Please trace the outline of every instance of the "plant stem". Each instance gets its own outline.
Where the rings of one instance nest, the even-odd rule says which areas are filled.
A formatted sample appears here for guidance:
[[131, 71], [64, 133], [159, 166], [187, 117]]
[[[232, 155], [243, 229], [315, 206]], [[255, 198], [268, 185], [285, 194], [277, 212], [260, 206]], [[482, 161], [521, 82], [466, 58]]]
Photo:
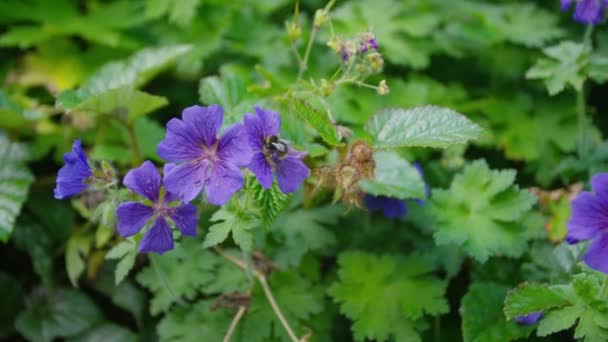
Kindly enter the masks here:
[[151, 264], [155, 271], [162, 284], [164, 289], [168, 292], [174, 301], [175, 302], [181, 305], [183, 302], [180, 297], [177, 296], [170, 286], [164, 274], [152, 255], [149, 259]]
[[257, 277], [264, 290], [265, 294], [275, 313], [278, 318], [289, 336], [293, 342], [299, 342], [299, 340], [289, 325], [282, 313], [277, 303], [276, 302], [269, 286], [264, 275], [258, 274]]
[[311, 31], [305, 52], [305, 54], [300, 63], [300, 66], [298, 74], [297, 80], [300, 80], [308, 67], [308, 61], [312, 47], [316, 34], [318, 30], [318, 27], [314, 26], [313, 26], [311, 30]]
[[230, 325], [228, 330], [225, 335], [223, 342], [229, 342], [231, 338], [231, 337], [235, 330], [240, 320], [244, 314], [246, 310], [246, 307], [242, 306], [240, 306], [237, 312]]
[[[253, 273], [260, 283], [269, 302], [275, 314], [283, 326], [292, 341], [293, 342], [299, 342], [299, 340], [295, 334], [287, 321], [281, 311], [273, 295], [270, 287], [267, 282], [265, 275], [253, 269]], [[230, 255], [218, 246], [214, 246], [212, 249], [219, 255], [231, 262], [245, 271], [247, 266], [240, 260]]]
[[[586, 132], [587, 126], [586, 109], [585, 92], [584, 94], [585, 85], [585, 81], [584, 79], [579, 90], [577, 90], [576, 99], [577, 110], [578, 128], [578, 152], [580, 160], [585, 160], [585, 156], [587, 149], [587, 141]], [[594, 27], [592, 24], [587, 26], [584, 34], [583, 41], [583, 46], [585, 53], [589, 48], [589, 52], [592, 49], [591, 44], [591, 38], [593, 31]]]
[[133, 151], [133, 157], [132, 161], [133, 167], [135, 167], [141, 164], [143, 160], [142, 158], [142, 154], [138, 143], [137, 138], [134, 127], [133, 125], [129, 123], [125, 123], [125, 126], [128, 132], [129, 138]]

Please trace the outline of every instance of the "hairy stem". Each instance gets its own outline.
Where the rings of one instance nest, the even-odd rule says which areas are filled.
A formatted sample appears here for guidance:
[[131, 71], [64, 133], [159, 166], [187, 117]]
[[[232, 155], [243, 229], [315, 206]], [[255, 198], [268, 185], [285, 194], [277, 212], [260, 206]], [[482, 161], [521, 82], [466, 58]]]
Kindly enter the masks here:
[[231, 338], [231, 337], [235, 330], [239, 322], [243, 316], [246, 311], [246, 307], [242, 306], [240, 306], [229, 327], [229, 328], [224, 337], [223, 342], [229, 342]]

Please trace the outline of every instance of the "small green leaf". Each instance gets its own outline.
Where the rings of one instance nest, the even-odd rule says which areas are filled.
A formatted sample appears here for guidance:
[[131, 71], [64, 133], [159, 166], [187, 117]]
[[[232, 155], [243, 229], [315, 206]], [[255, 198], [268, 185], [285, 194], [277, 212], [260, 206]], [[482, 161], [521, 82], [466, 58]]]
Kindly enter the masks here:
[[366, 130], [374, 139], [375, 148], [384, 148], [413, 147], [417, 146], [437, 148], [446, 148], [455, 144], [463, 144], [470, 140], [478, 138], [482, 131], [480, 127], [463, 115], [446, 108], [435, 106], [421, 106], [410, 109], [386, 109], [374, 115], [366, 125]]
[[91, 249], [92, 242], [90, 237], [83, 235], [77, 234], [71, 236], [67, 242], [65, 258], [66, 269], [72, 286], [78, 287], [78, 279], [86, 269], [86, 264], [85, 262]]
[[305, 121], [312, 126], [325, 142], [331, 145], [335, 146], [339, 144], [341, 138], [333, 124], [330, 120], [326, 113], [321, 113], [314, 108], [309, 103], [302, 99], [294, 97], [290, 97], [288, 101], [289, 108]]
[[370, 180], [364, 180], [359, 183], [360, 188], [365, 192], [376, 196], [380, 195], [402, 199], [416, 198], [421, 199], [426, 197], [425, 184], [419, 171], [407, 161], [394, 152], [380, 151], [374, 154], [374, 159], [376, 166], [374, 178]]
[[527, 337], [534, 330], [534, 326], [522, 326], [510, 320], [506, 320], [500, 309], [509, 287], [494, 283], [476, 283], [471, 285], [468, 292], [463, 298], [460, 310], [462, 318], [462, 329], [464, 342], [507, 341], [515, 340]]
[[137, 335], [125, 327], [112, 323], [103, 323], [98, 325], [97, 325], [74, 338], [68, 340], [68, 342], [100, 342], [104, 341], [121, 342], [134, 342], [138, 341]]
[[249, 189], [260, 210], [261, 220], [264, 225], [270, 226], [278, 215], [284, 210], [291, 200], [292, 196], [288, 194], [284, 194], [278, 187], [278, 185], [275, 181], [270, 189], [265, 189], [255, 180], [251, 179]]
[[4, 133], [0, 130], [0, 241], [6, 242], [10, 236], [13, 230], [16, 218], [21, 211], [21, 207], [26, 199], [30, 184], [35, 179], [24, 163], [27, 156], [27, 152], [24, 146], [16, 143], [12, 143]]
[[551, 311], [544, 315], [538, 326], [537, 331], [537, 336], [545, 336], [560, 331], [568, 329], [574, 325], [582, 312], [581, 308], [576, 306], [570, 306]]
[[545, 285], [537, 284], [526, 284], [508, 293], [505, 302], [504, 311], [507, 319], [511, 319], [515, 317], [567, 304], [568, 302], [559, 290]]
[[136, 245], [133, 241], [129, 240], [125, 240], [120, 242], [110, 249], [106, 255], [106, 259], [120, 259], [116, 265], [115, 274], [115, 285], [119, 285], [133, 267], [135, 262], [135, 259], [137, 255], [137, 250]]
[[241, 210], [235, 203], [239, 199], [234, 199], [214, 213], [210, 220], [215, 223], [211, 226], [202, 246], [206, 248], [222, 243], [228, 236], [230, 231], [236, 244], [242, 249], [246, 251], [251, 251], [253, 244], [253, 237], [251, 230], [259, 225], [259, 220], [250, 212]]
[[526, 78], [531, 79], [543, 79], [550, 95], [554, 95], [559, 93], [565, 89], [566, 85], [570, 85], [577, 91], [581, 90], [584, 81], [586, 77], [586, 69], [589, 63], [589, 59], [588, 52], [583, 44], [575, 43], [571, 41], [563, 41], [557, 45], [545, 48], [543, 51], [548, 58], [540, 58], [535, 65], [527, 71]]
[[54, 289], [51, 293], [41, 289], [38, 290], [31, 294], [25, 310], [18, 315], [16, 321], [16, 327], [19, 332], [28, 339], [34, 341], [51, 341], [63, 337], [73, 337], [100, 322], [103, 320], [102, 314], [93, 301], [83, 293], [69, 289]]

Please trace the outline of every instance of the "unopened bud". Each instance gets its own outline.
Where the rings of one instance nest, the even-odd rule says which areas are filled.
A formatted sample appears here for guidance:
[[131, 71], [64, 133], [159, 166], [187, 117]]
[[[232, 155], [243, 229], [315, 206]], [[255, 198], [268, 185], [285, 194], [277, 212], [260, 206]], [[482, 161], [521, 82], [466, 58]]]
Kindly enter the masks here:
[[369, 63], [370, 69], [372, 73], [378, 73], [382, 70], [384, 62], [383, 58], [381, 54], [377, 52], [372, 52], [365, 57], [368, 63]]
[[342, 42], [340, 38], [336, 36], [333, 36], [328, 40], [327, 45], [329, 47], [337, 53], [340, 53], [342, 48]]
[[321, 79], [321, 84], [320, 88], [321, 94], [323, 97], [327, 97], [331, 95], [333, 92], [335, 88], [335, 84], [332, 82], [328, 82], [325, 78]]
[[385, 95], [389, 93], [390, 91], [390, 90], [385, 80], [382, 80], [378, 86], [377, 91], [379, 95]]
[[329, 21], [329, 14], [327, 10], [323, 9], [318, 9], [315, 13], [314, 21], [313, 23], [313, 27], [318, 28], [320, 27]]
[[302, 32], [301, 28], [297, 22], [295, 21], [291, 21], [286, 24], [288, 36], [289, 36], [290, 41], [294, 42], [298, 40], [301, 36], [301, 32]]

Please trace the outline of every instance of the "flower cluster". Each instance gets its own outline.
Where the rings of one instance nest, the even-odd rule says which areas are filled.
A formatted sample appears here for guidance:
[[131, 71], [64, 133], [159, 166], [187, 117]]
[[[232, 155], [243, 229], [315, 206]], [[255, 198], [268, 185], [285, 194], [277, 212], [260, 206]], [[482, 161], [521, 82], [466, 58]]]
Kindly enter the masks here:
[[594, 176], [591, 180], [591, 185], [593, 192], [584, 191], [578, 194], [572, 202], [572, 214], [567, 224], [568, 230], [566, 241], [571, 244], [577, 243], [583, 240], [592, 240], [584, 257], [585, 262], [589, 267], [608, 274], [608, 173], [601, 173]]
[[[190, 202], [203, 192], [210, 204], [223, 205], [244, 186], [243, 167], [250, 169], [264, 188], [271, 188], [276, 176], [280, 190], [286, 193], [295, 192], [310, 174], [310, 170], [302, 160], [307, 154], [293, 149], [288, 142], [280, 138], [281, 117], [277, 112], [255, 107], [255, 114], [247, 113], [243, 123], [239, 122], [227, 128], [218, 136], [223, 123], [223, 110], [218, 104], [206, 107], [192, 106], [183, 110], [181, 119], [174, 118], [168, 122], [166, 135], [157, 148], [158, 155], [168, 163], [164, 167], [164, 175], [162, 179], [153, 163], [146, 161], [140, 166], [129, 171], [124, 178], [123, 184], [134, 193], [144, 198], [144, 202], [134, 201], [122, 203], [117, 209], [118, 231], [122, 237], [133, 236], [151, 221], [153, 225], [146, 231], [139, 247], [140, 252], [152, 252], [162, 253], [173, 248], [173, 235], [170, 222], [186, 236], [196, 235], [197, 209]], [[82, 149], [81, 142], [76, 140], [72, 151], [64, 156], [65, 164], [58, 173], [55, 198], [64, 199], [86, 190], [95, 176]]]
[[337, 37], [333, 37], [328, 41], [327, 45], [339, 54], [343, 62], [347, 62], [356, 56], [364, 54], [369, 51], [370, 52], [377, 51], [379, 48], [376, 38], [370, 31], [361, 34], [359, 38], [343, 41]]
[[[608, 6], [608, 0], [577, 0], [576, 3], [573, 17], [575, 21], [585, 24], [598, 24], [603, 20], [604, 16], [604, 11]], [[575, 0], [561, 0], [561, 8], [564, 12], [569, 10]]]

